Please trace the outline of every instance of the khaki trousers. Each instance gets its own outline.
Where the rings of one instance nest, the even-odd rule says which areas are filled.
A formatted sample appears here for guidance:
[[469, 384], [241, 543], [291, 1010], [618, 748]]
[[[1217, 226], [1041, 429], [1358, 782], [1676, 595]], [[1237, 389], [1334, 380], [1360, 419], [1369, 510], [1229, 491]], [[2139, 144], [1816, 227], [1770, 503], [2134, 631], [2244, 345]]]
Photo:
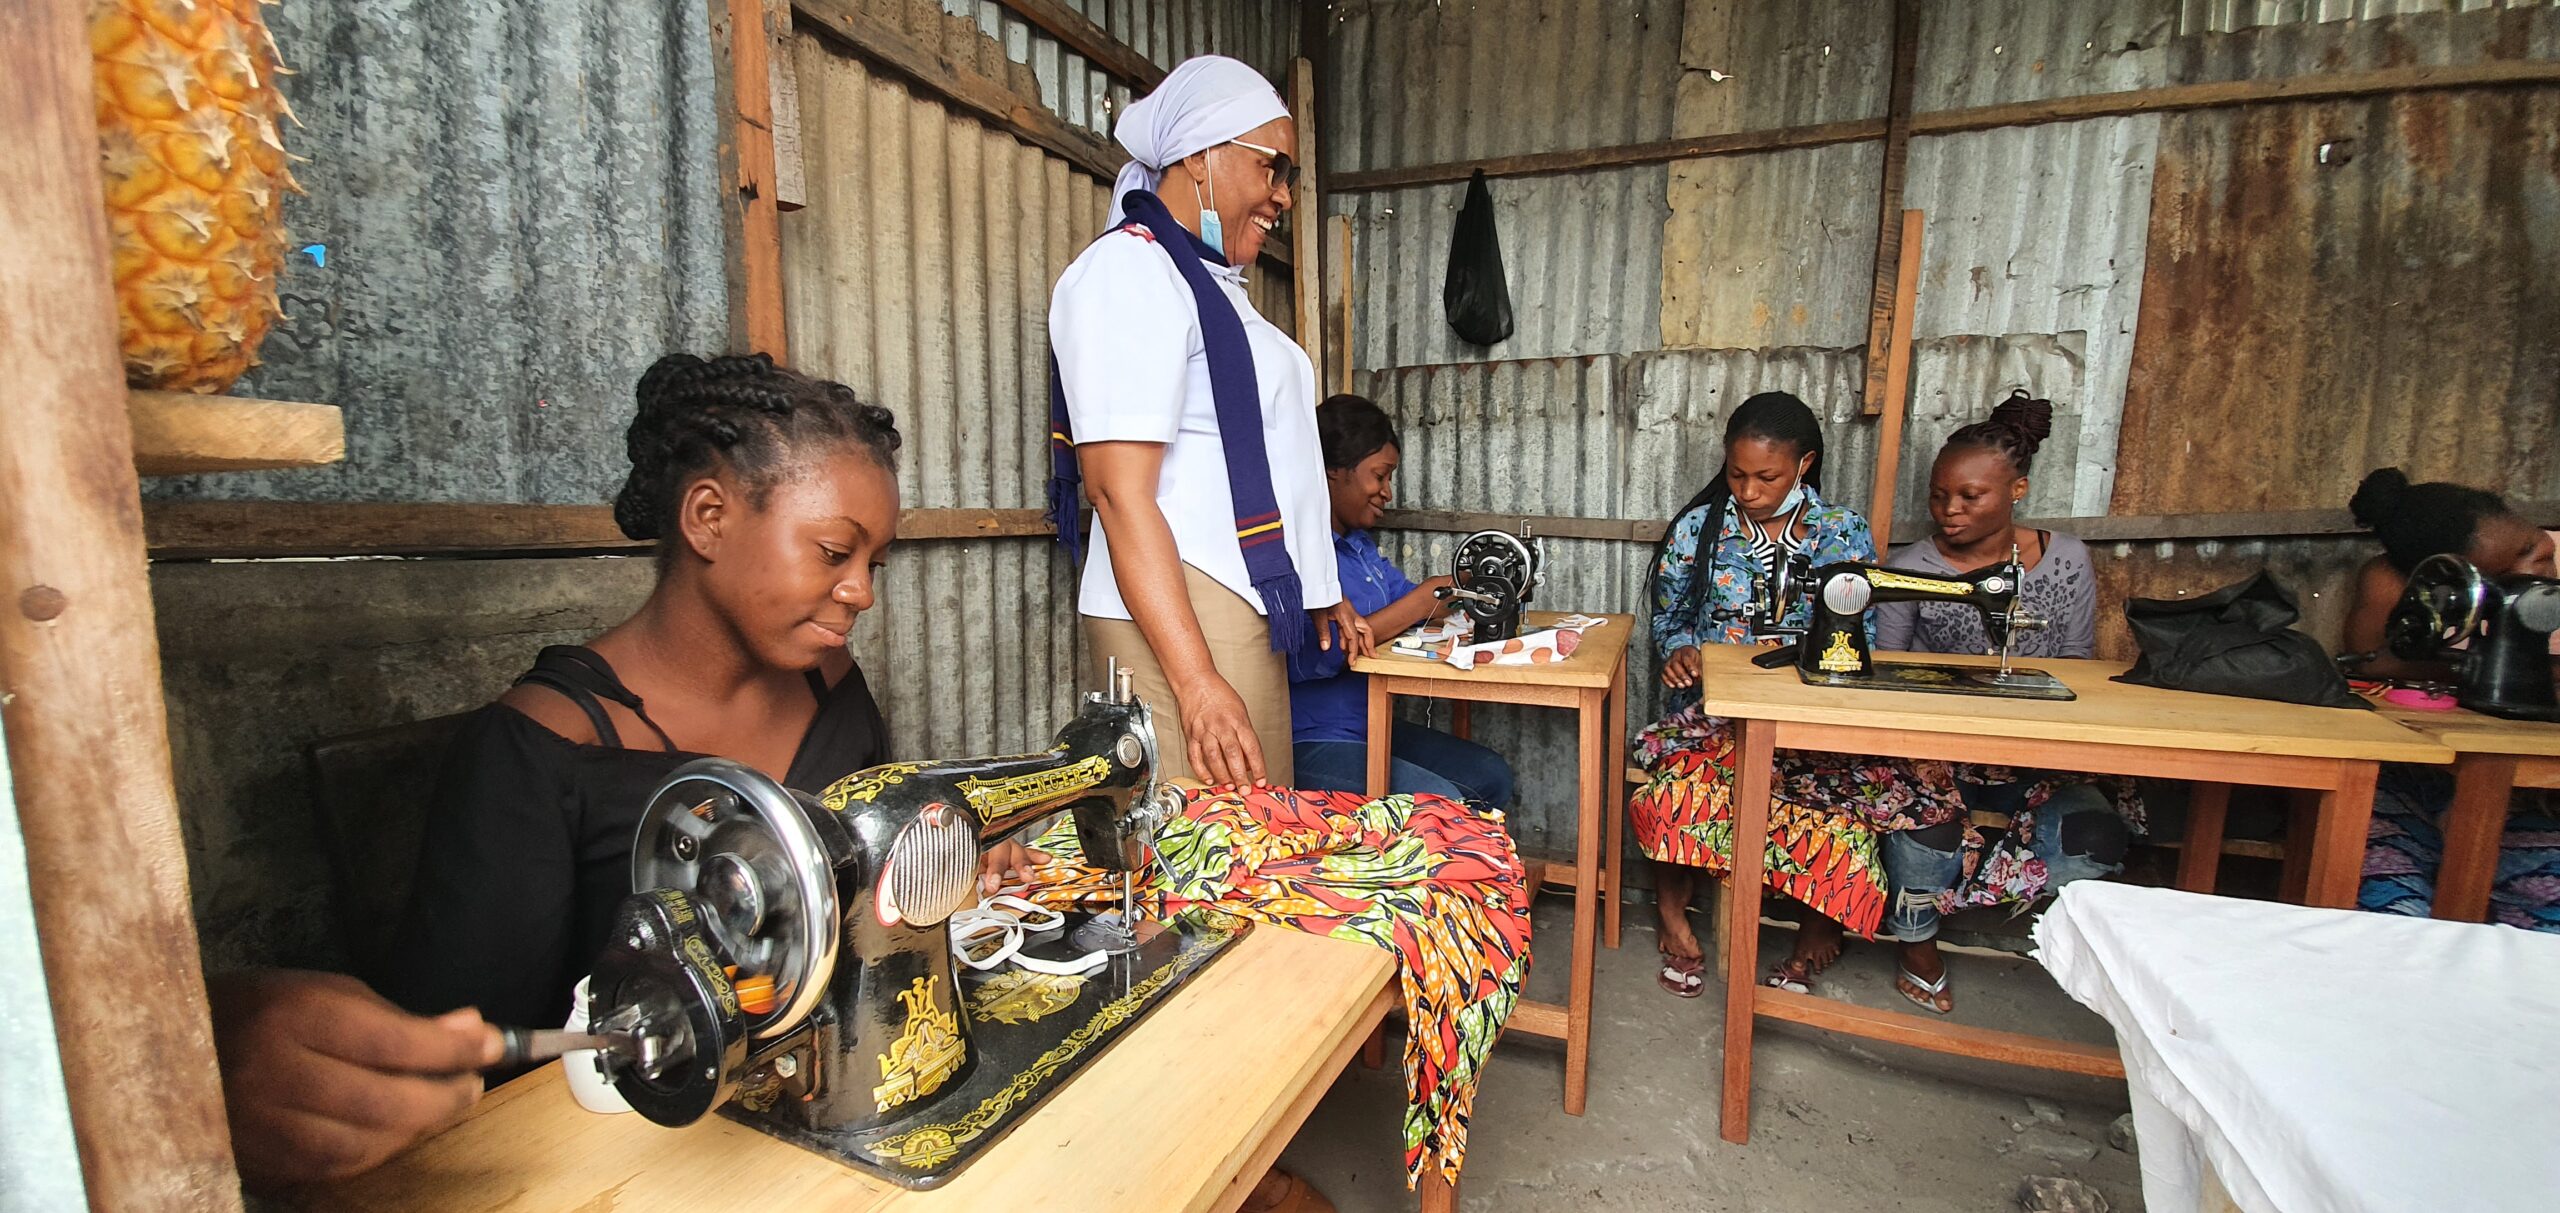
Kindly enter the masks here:
[[[1289, 686], [1284, 655], [1271, 650], [1267, 621], [1244, 598], [1187, 563], [1183, 568], [1188, 595], [1216, 669], [1243, 700], [1263, 754], [1266, 776], [1275, 786], [1293, 785]], [[1136, 694], [1149, 705], [1159, 744], [1161, 777], [1192, 777], [1181, 713], [1165, 672], [1134, 621], [1080, 616], [1087, 640], [1088, 687], [1101, 687], [1108, 659], [1117, 657], [1121, 666], [1133, 671]]]

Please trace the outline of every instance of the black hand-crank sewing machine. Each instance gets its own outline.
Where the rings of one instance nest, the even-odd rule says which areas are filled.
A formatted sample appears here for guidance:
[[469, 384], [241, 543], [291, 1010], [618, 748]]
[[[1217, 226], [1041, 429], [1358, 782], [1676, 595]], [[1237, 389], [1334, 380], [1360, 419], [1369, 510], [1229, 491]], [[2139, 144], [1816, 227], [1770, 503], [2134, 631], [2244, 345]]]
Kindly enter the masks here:
[[[1109, 691], [1088, 694], [1049, 750], [1027, 755], [877, 765], [809, 798], [733, 761], [703, 758], [676, 771], [653, 794], [635, 837], [633, 884], [590, 980], [594, 1029], [633, 1042], [600, 1055], [604, 1071], [635, 1110], [661, 1125], [685, 1126], [716, 1109], [743, 1123], [917, 1189], [940, 1184], [1247, 929], [1244, 921], [1206, 911], [1182, 916], [1140, 943], [1126, 883], [1182, 794], [1157, 779], [1157, 748], [1148, 710], [1115, 667]], [[1070, 812], [1087, 863], [1124, 872], [1123, 912], [1107, 966], [1086, 976], [1020, 969], [960, 974], [945, 919], [977, 900], [980, 858], [987, 843], [1058, 811]]]
[[[2012, 666], [2017, 634], [2046, 627], [2048, 622], [2020, 609], [2024, 567], [2015, 550], [2007, 562], [1957, 576], [1920, 575], [1861, 562], [1834, 563], [1812, 570], [1811, 575], [1780, 579], [1779, 584], [1812, 597], [1811, 623], [1794, 643], [1754, 659], [1767, 668], [1792, 662], [1803, 682], [1815, 685], [2065, 701], [2077, 696], [2049, 672]], [[1865, 616], [1872, 606], [1893, 602], [1957, 603], [1979, 610], [2000, 665], [1996, 668], [1938, 662], [1876, 661], [1867, 638]], [[1753, 615], [1784, 619], [1790, 603], [1754, 604]]]
[[2560, 580], [2518, 575], [2491, 580], [2462, 558], [2444, 553], [2424, 560], [2413, 570], [2403, 597], [2388, 619], [2386, 630], [2391, 650], [2406, 660], [2428, 660], [2459, 656], [2459, 702], [2462, 707], [2492, 715], [2533, 721], [2560, 721], [2560, 702], [2556, 702], [2548, 639], [2560, 626]]
[[1437, 598], [1454, 602], [1473, 622], [1470, 644], [1512, 639], [1519, 634], [1523, 612], [1543, 578], [1544, 551], [1542, 538], [1527, 540], [1502, 530], [1482, 530], [1466, 536], [1456, 548], [1451, 586], [1438, 590]]

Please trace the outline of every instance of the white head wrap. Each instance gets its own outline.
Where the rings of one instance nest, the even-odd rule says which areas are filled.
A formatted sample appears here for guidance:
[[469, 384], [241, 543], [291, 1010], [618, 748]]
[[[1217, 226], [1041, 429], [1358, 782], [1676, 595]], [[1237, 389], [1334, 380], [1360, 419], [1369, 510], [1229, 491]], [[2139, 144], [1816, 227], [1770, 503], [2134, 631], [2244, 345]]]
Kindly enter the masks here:
[[1110, 202], [1108, 226], [1117, 227], [1124, 219], [1120, 198], [1133, 188], [1154, 192], [1166, 167], [1190, 155], [1224, 144], [1288, 113], [1279, 95], [1255, 69], [1233, 58], [1212, 55], [1191, 58], [1178, 65], [1154, 91], [1128, 106], [1114, 128], [1117, 140], [1134, 158], [1119, 171]]

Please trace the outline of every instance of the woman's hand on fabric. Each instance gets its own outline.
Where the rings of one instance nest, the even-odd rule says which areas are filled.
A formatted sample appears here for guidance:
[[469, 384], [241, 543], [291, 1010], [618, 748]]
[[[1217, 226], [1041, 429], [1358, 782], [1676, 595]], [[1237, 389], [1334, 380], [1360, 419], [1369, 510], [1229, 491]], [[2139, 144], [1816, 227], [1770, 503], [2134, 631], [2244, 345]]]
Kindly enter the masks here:
[[1697, 685], [1702, 666], [1702, 650], [1697, 646], [1689, 646], [1676, 651], [1664, 662], [1661, 679], [1664, 686], [1676, 689], [1688, 688]]
[[1176, 690], [1181, 725], [1191, 769], [1212, 785], [1261, 785], [1265, 782], [1266, 765], [1250, 715], [1242, 699], [1224, 678], [1212, 673]]
[[1314, 617], [1320, 647], [1328, 649], [1339, 648], [1346, 657], [1368, 657], [1375, 649], [1373, 629], [1367, 620], [1345, 599], [1325, 608]]
[[1053, 857], [1045, 852], [1034, 849], [1017, 840], [1008, 840], [990, 848], [982, 855], [980, 881], [982, 894], [992, 895], [1011, 885], [1028, 884], [1036, 869], [1053, 861]]
[[255, 1189], [329, 1180], [361, 1174], [468, 1111], [483, 1092], [479, 1069], [498, 1061], [503, 1049], [498, 1033], [469, 1008], [431, 1019], [410, 1015], [353, 977], [315, 972], [259, 970], [218, 976], [207, 983], [216, 1048], [236, 1162], [243, 1178]]

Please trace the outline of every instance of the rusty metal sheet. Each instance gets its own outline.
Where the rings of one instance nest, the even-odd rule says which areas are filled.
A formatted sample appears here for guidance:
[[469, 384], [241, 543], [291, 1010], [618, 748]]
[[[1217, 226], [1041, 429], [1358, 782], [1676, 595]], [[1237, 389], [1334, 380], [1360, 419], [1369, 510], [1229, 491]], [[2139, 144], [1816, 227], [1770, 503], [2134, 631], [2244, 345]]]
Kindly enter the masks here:
[[2370, 468], [2399, 463], [2417, 477], [2455, 479], [2531, 499], [2560, 491], [2560, 290], [2560, 92], [2479, 90], [2178, 115], [2164, 121], [2146, 275], [2112, 505], [2119, 514], [2337, 508]]

